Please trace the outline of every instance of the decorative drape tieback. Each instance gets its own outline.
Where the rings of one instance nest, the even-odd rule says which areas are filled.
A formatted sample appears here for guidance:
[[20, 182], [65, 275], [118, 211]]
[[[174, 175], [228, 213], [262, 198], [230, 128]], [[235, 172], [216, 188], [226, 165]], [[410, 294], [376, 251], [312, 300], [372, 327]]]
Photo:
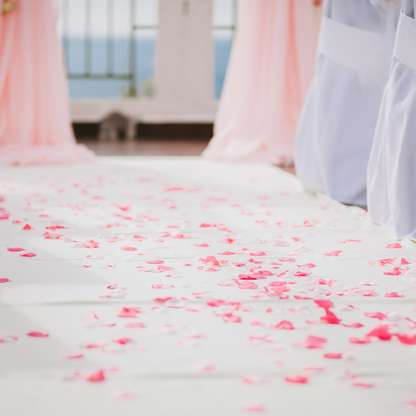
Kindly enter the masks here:
[[17, 6], [16, 2], [8, 1], [7, 1], [3, 3], [2, 8], [2, 14], [6, 14], [11, 12], [15, 10]]

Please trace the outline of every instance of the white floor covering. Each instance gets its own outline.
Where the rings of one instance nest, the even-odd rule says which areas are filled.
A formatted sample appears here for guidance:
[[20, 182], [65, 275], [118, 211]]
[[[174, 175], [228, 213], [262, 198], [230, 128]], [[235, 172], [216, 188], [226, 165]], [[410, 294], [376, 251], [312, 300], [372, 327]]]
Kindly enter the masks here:
[[[397, 242], [391, 233], [369, 222], [361, 208], [343, 206], [325, 197], [306, 194], [295, 177], [268, 165], [214, 163], [195, 158], [112, 158], [81, 165], [13, 168], [0, 169], [0, 267], [0, 414], [7, 416], [213, 416], [229, 416], [249, 414], [332, 416], [413, 415], [416, 409], [416, 247], [410, 240]], [[334, 302], [328, 313], [335, 325], [320, 319], [327, 313], [313, 301], [325, 299]], [[357, 345], [352, 337], [369, 343]], [[125, 307], [124, 311], [132, 317], [119, 317]], [[282, 326], [294, 329], [274, 328], [284, 320]], [[363, 327], [345, 327], [359, 322]], [[33, 229], [22, 230], [27, 223]], [[19, 247], [26, 251], [8, 251]], [[35, 257], [21, 256], [33, 252]]]

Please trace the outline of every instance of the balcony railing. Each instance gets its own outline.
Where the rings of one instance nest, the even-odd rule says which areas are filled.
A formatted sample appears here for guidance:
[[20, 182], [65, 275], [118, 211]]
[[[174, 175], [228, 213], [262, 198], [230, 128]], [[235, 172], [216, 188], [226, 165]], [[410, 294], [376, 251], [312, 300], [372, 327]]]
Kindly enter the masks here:
[[[123, 88], [122, 96], [136, 97], [140, 94], [151, 95], [153, 88], [153, 68], [154, 52], [158, 28], [158, 0], [63, 0], [60, 30], [62, 35], [67, 66], [67, 75], [69, 80], [75, 80], [70, 84], [75, 96], [83, 97], [100, 88], [101, 84], [107, 87], [109, 83], [88, 84], [86, 88], [84, 81], [88, 80], [115, 81], [123, 81], [109, 87], [115, 92], [115, 96], [120, 96], [114, 88]], [[213, 9], [212, 28], [215, 44], [215, 71], [216, 97], [220, 94], [232, 40], [236, 25], [237, 7], [237, 0], [212, 0]], [[153, 18], [143, 17], [143, 2], [152, 7]], [[139, 33], [148, 33], [147, 42], [140, 37]], [[116, 13], [123, 8], [123, 20]], [[120, 31], [120, 23], [123, 28], [122, 35]], [[97, 98], [106, 95], [97, 94]], [[86, 90], [91, 92], [83, 95]], [[99, 28], [99, 33], [97, 33], [97, 23]]]
[[70, 40], [71, 36], [70, 29], [70, 11], [69, 9], [71, 0], [64, 0], [62, 11], [62, 34], [66, 61], [68, 70], [67, 75], [69, 79], [127, 80], [129, 85], [127, 95], [132, 97], [137, 96], [136, 75], [136, 31], [144, 29], [148, 29], [157, 30], [158, 26], [154, 24], [150, 25], [137, 24], [135, 20], [137, 7], [136, 0], [129, 0], [129, 20], [128, 24], [129, 32], [128, 37], [129, 47], [128, 61], [127, 70], [121, 72], [114, 69], [115, 56], [114, 51], [115, 40], [114, 29], [114, 10], [117, 5], [117, 0], [106, 0], [106, 12], [107, 16], [105, 37], [106, 41], [105, 53], [106, 57], [106, 69], [104, 73], [93, 71], [92, 67], [93, 45], [94, 34], [92, 30], [92, 0], [84, 0], [84, 33], [83, 37], [84, 49], [83, 71], [72, 71], [70, 63], [70, 51], [71, 47]]

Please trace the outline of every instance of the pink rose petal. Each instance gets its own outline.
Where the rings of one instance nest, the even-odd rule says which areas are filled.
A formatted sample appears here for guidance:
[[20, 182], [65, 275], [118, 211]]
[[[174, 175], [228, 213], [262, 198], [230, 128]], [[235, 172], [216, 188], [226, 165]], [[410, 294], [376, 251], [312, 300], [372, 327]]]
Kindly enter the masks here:
[[309, 380], [309, 377], [301, 375], [292, 375], [294, 376], [289, 376], [285, 377], [285, 381], [289, 383], [302, 384], [307, 384]]
[[294, 327], [291, 322], [287, 321], [282, 321], [278, 324], [273, 326], [273, 328], [280, 329], [289, 330], [293, 330], [294, 328]]
[[29, 257], [27, 258], [38, 256], [34, 253], [26, 253], [24, 254], [20, 254], [21, 257]]
[[344, 251], [342, 250], [336, 250], [331, 252], [325, 253], [324, 252], [325, 256], [340, 256], [338, 255]]
[[49, 337], [49, 334], [45, 333], [37, 332], [38, 331], [33, 331], [31, 332], [30, 332], [26, 335], [28, 336], [36, 338], [45, 338]]
[[137, 249], [138, 248], [127, 246], [123, 246], [119, 248], [122, 250], [127, 251], [136, 251]]
[[398, 243], [392, 243], [394, 244], [390, 244], [386, 246], [386, 248], [393, 249], [399, 249], [403, 247]]

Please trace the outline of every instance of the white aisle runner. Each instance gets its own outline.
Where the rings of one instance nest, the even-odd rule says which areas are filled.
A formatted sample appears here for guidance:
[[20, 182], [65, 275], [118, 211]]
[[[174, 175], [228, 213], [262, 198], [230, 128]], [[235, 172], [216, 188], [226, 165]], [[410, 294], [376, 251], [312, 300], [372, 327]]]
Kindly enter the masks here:
[[368, 222], [365, 212], [355, 207], [348, 208], [324, 197], [305, 194], [294, 177], [268, 165], [214, 163], [194, 158], [100, 158], [91, 165], [12, 168], [0, 170], [0, 414], [7, 416], [213, 416], [228, 416], [250, 414], [331, 416], [412, 415], [416, 406], [416, 245], [409, 241], [397, 243], [391, 233]]

